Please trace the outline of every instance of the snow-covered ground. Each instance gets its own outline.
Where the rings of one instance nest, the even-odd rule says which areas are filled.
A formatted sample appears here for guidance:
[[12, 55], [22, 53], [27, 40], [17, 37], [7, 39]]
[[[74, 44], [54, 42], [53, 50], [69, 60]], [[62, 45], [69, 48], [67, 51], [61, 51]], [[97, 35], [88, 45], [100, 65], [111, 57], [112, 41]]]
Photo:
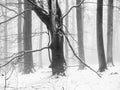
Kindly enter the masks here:
[[[76, 67], [72, 67], [67, 70], [66, 73], [66, 77], [62, 77], [56, 78], [52, 76], [51, 75], [51, 70], [47, 68], [41, 69], [36, 71], [35, 73], [27, 75], [18, 74], [16, 69], [9, 80], [7, 80], [7, 84], [6, 84], [8, 88], [5, 89], [8, 90], [120, 90], [120, 66], [116, 66], [114, 67], [110, 67], [104, 72], [100, 74], [102, 77], [103, 78], [98, 77], [95, 73], [88, 69], [82, 70], [84, 71], [77, 70], [77, 68]], [[1, 73], [0, 80], [0, 90], [4, 90], [5, 76], [1, 76], [3, 75]], [[95, 68], [94, 66], [93, 68]]]

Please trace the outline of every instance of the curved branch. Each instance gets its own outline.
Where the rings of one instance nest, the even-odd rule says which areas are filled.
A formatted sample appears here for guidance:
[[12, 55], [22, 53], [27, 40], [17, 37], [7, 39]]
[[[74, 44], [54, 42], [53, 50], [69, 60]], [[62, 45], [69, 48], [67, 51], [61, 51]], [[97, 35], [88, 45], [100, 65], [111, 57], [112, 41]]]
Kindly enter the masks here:
[[33, 9], [28, 9], [24, 11], [8, 19], [2, 22], [0, 22], [0, 25], [9, 21], [13, 19], [26, 12], [27, 11], [31, 10]]
[[45, 49], [51, 48], [49, 47], [45, 47], [40, 49], [34, 50], [23, 51], [22, 54], [18, 55], [17, 56], [13, 58], [9, 61], [3, 65], [1, 66], [0, 67], [1, 68], [7, 65], [11, 62], [15, 60], [15, 59], [23, 56], [28, 53], [31, 53], [41, 51]]
[[70, 12], [72, 9], [77, 7], [81, 6], [81, 4], [86, 0], [82, 0], [78, 5], [75, 5], [71, 7], [65, 15], [63, 15], [62, 19], [66, 17]]
[[0, 7], [1, 6], [9, 10], [9, 11], [13, 11], [14, 13], [18, 14], [18, 12], [10, 8], [9, 8], [6, 6], [0, 3]]

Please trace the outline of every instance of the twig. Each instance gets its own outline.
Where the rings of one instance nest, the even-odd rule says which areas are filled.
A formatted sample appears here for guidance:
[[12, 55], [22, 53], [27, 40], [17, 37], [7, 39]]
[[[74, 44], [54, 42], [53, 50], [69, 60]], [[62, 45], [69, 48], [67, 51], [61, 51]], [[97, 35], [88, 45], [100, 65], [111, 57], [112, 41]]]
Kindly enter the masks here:
[[10, 74], [6, 79], [7, 80], [9, 80], [13, 73], [15, 69], [14, 65], [12, 63], [11, 69], [13, 65], [13, 68]]
[[73, 8], [79, 7], [85, 0], [83, 0], [77, 5], [75, 5], [71, 7], [65, 15], [63, 15], [62, 19], [66, 17], [70, 12]]
[[7, 84], [6, 73], [5, 71], [5, 80], [4, 78], [5, 81], [4, 90], [6, 90]]

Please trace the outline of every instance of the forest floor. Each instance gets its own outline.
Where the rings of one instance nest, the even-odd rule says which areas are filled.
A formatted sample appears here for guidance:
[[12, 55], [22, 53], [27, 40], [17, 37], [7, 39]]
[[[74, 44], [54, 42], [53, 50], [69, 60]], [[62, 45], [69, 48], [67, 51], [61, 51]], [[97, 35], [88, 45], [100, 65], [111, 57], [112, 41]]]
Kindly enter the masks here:
[[[37, 70], [35, 73], [27, 75], [24, 75], [17, 73], [17, 70], [15, 70], [9, 80], [7, 80], [6, 89], [4, 89], [5, 83], [5, 75], [4, 77], [1, 73], [0, 78], [0, 90], [120, 90], [120, 65], [118, 66], [110, 67], [104, 72], [99, 74], [103, 77], [102, 78], [98, 77], [95, 73], [88, 69], [83, 70], [79, 70], [75, 67], [68, 68], [68, 70], [66, 72], [66, 76], [64, 77], [60, 76], [62, 77], [56, 78], [55, 76], [51, 76], [51, 70], [47, 68]], [[94, 68], [95, 70], [96, 66], [94, 64], [92, 68]]]

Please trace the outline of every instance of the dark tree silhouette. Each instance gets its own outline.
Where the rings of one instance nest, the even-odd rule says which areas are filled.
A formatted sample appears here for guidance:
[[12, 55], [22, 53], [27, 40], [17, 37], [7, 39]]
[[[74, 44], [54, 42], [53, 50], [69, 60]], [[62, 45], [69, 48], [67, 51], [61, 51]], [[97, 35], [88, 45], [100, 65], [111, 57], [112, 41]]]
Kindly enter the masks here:
[[49, 32], [50, 32], [51, 39], [51, 43], [49, 47], [51, 49], [52, 57], [52, 62], [50, 67], [52, 68], [52, 74], [55, 75], [55, 74], [58, 75], [64, 75], [65, 67], [66, 63], [65, 62], [63, 48], [63, 42], [64, 40], [62, 32], [63, 33], [62, 23], [63, 25], [62, 17], [62, 13], [57, 0], [50, 0], [46, 1], [48, 2], [48, 12], [44, 10], [44, 9], [40, 7], [36, 4], [35, 0], [34, 1], [28, 0], [31, 4], [33, 7], [33, 9], [38, 16], [43, 22], [47, 27], [48, 31]]
[[104, 49], [103, 36], [103, 0], [97, 0], [97, 22], [96, 20], [97, 24], [97, 47], [98, 53], [99, 67], [99, 71], [102, 72], [107, 68], [106, 63]]

